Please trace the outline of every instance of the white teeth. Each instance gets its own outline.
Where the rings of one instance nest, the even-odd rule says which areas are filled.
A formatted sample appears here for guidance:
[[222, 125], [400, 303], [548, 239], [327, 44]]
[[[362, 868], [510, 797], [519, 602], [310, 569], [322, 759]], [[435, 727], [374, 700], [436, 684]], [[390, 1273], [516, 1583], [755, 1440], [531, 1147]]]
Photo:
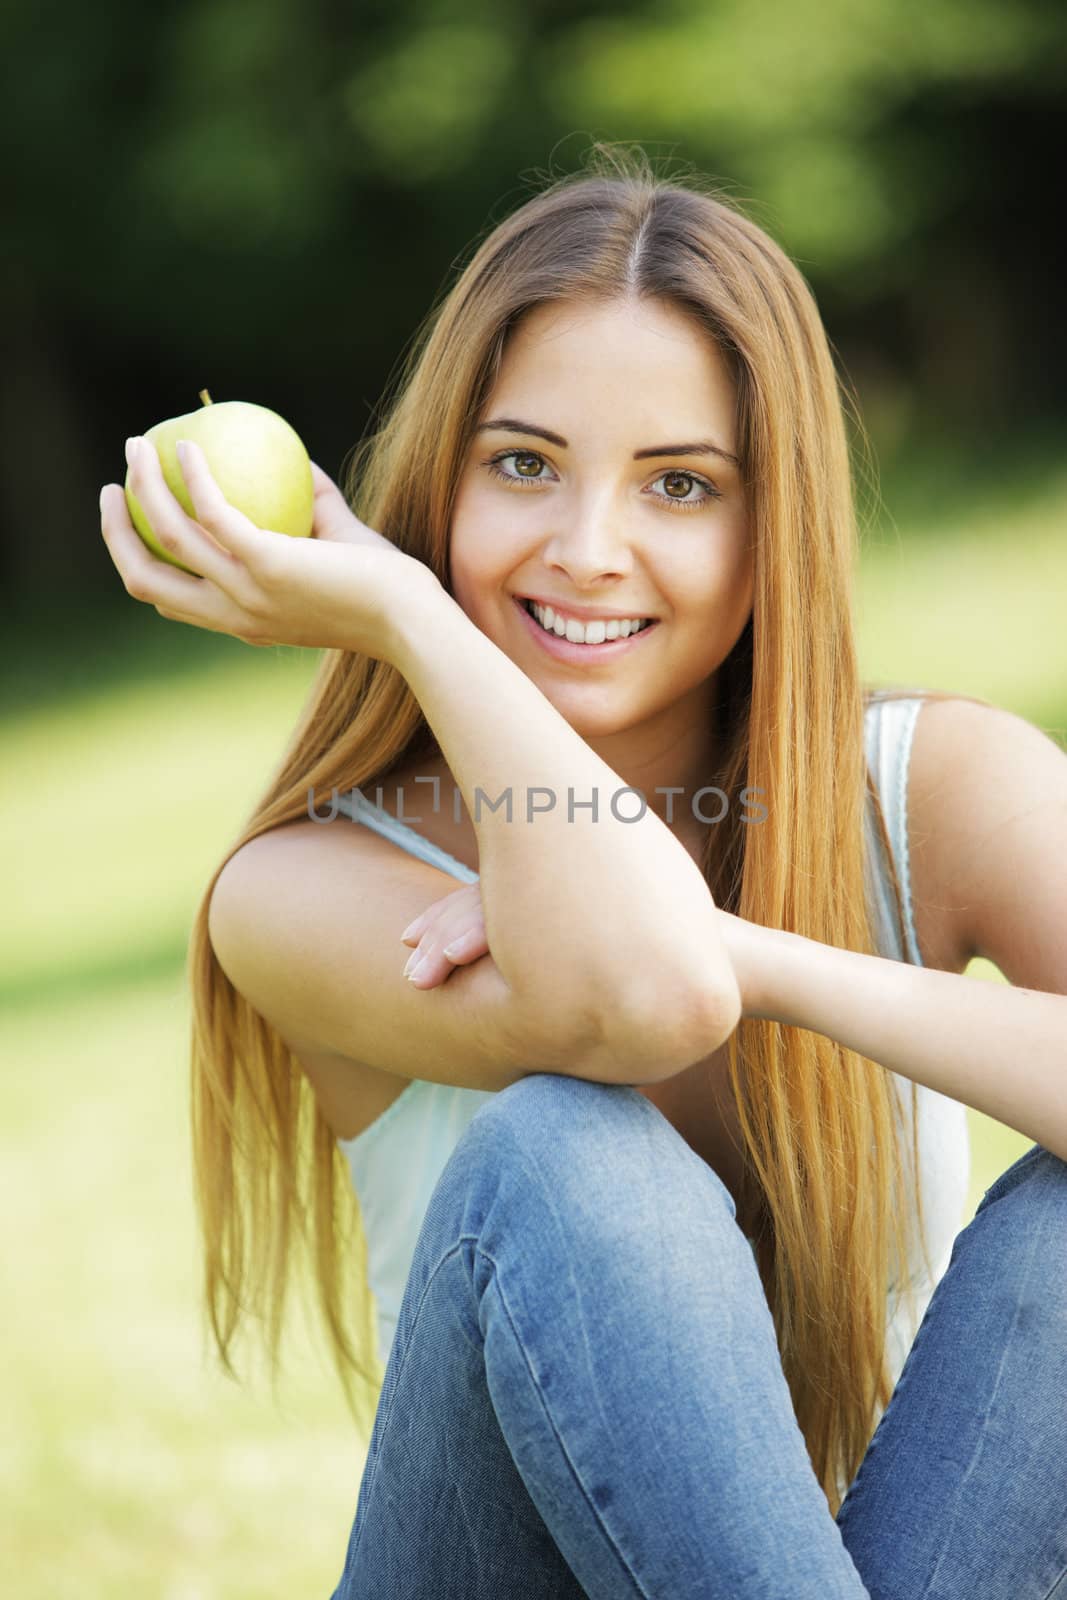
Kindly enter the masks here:
[[618, 638], [625, 638], [650, 624], [648, 619], [601, 620], [584, 623], [573, 618], [566, 618], [555, 612], [551, 606], [543, 607], [532, 601], [526, 601], [527, 608], [544, 629], [555, 633], [557, 637], [566, 637], [570, 642], [594, 645]]

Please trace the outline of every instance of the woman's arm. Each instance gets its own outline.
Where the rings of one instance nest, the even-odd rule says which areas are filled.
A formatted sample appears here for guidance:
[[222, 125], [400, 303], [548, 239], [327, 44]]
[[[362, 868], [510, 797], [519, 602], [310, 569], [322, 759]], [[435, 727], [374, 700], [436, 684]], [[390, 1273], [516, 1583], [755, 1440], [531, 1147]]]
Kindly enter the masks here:
[[[411, 686], [466, 802], [478, 840], [480, 884], [488, 942], [497, 966], [510, 986], [541, 997], [545, 1005], [603, 1017], [612, 1037], [622, 1028], [641, 1027], [668, 1045], [672, 1036], [691, 1041], [693, 1060], [713, 1049], [734, 1029], [740, 1014], [740, 998], [706, 882], [698, 866], [672, 832], [650, 809], [637, 820], [619, 821], [610, 802], [624, 782], [582, 739], [520, 668], [485, 635], [427, 570], [427, 578], [398, 613], [390, 658]], [[527, 820], [527, 793], [535, 805], [544, 804], [547, 790], [555, 805]], [[635, 801], [624, 796], [618, 809], [630, 816]], [[596, 821], [587, 803], [597, 796]], [[511, 808], [496, 803], [510, 792]], [[568, 816], [568, 793], [573, 793], [573, 816]]]
[[924, 704], [916, 728], [908, 786], [909, 838], [912, 852], [922, 849], [926, 902], [940, 907], [946, 947], [963, 966], [976, 954], [992, 961], [1008, 980], [1007, 986], [831, 947], [794, 934], [757, 926], [720, 912], [721, 924], [742, 993], [743, 1015], [766, 1017], [824, 1034], [899, 1073], [988, 1114], [1067, 1160], [1067, 755], [1043, 732], [1013, 713], [983, 704], [954, 699]]
[[1067, 996], [994, 983], [829, 946], [798, 935], [760, 926], [720, 913], [733, 927], [728, 938], [741, 988], [743, 1016], [766, 1018], [821, 1033], [891, 1070], [979, 1110], [1034, 1140], [1067, 1161]]

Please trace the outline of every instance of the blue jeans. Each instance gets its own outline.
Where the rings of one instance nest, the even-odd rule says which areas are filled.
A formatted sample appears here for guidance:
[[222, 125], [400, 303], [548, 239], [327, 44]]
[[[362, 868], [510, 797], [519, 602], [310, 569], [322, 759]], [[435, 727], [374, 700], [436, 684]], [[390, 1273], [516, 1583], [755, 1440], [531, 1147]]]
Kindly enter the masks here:
[[836, 1519], [831, 1517], [795, 1418], [763, 1288], [728, 1189], [645, 1098], [631, 1088], [539, 1073], [510, 1086], [481, 1107], [444, 1168], [422, 1226], [388, 1362], [337, 1600], [698, 1600], [1052, 1600], [1067, 1600], [1067, 1164], [1036, 1144], [997, 1180], [956, 1242], [895, 1389]]

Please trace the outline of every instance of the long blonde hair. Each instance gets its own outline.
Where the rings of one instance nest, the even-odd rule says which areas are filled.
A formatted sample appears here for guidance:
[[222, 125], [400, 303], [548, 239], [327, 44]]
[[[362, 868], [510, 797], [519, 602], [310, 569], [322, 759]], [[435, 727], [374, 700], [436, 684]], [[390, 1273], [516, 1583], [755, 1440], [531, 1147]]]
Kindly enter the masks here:
[[[361, 519], [430, 567], [447, 589], [450, 511], [475, 424], [490, 394], [508, 336], [526, 312], [547, 301], [648, 296], [686, 311], [726, 355], [737, 390], [738, 443], [756, 549], [753, 615], [724, 665], [715, 746], [726, 754], [714, 781], [729, 794], [751, 785], [770, 797], [766, 822], [748, 828], [734, 808], [709, 834], [702, 868], [717, 905], [754, 922], [860, 952], [878, 952], [864, 881], [864, 809], [870, 797], [884, 841], [885, 828], [866, 766], [851, 591], [857, 540], [841, 384], [811, 292], [794, 264], [759, 227], [697, 177], [658, 178], [641, 150], [595, 145], [583, 170], [554, 181], [491, 231], [415, 337], [377, 428], [354, 453], [345, 493]], [[818, 1033], [745, 1018], [729, 1043], [729, 1070], [744, 1146], [745, 1178], [761, 1219], [756, 1251], [798, 1423], [834, 1515], [891, 1392], [885, 1364], [886, 1298], [908, 1250], [908, 1212], [921, 1217], [913, 1085], [910, 1188], [887, 1071]], [[246, 1315], [262, 1325], [275, 1369], [295, 1245], [308, 1250], [329, 1342], [347, 1393], [366, 1428], [380, 1381], [365, 1283], [365, 1240], [344, 1161], [297, 1062], [274, 1030], [226, 980], [208, 940], [208, 905], [221, 862], [198, 907], [190, 949], [194, 1169], [210, 1329], [227, 1372], [237, 1331]], [[434, 749], [434, 738], [406, 681], [391, 664], [328, 649], [277, 771], [226, 858], [258, 834], [305, 816], [308, 791], [371, 787], [400, 763]]]

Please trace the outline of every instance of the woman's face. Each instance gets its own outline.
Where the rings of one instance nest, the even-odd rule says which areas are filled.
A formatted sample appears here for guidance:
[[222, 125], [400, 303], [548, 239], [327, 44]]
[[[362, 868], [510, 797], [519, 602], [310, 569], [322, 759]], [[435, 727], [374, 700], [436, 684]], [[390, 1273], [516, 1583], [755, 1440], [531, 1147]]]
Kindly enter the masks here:
[[[659, 301], [620, 300], [596, 304], [560, 303], [538, 307], [515, 329], [460, 478], [451, 531], [450, 578], [454, 597], [474, 623], [531, 677], [571, 725], [590, 742], [666, 720], [671, 747], [699, 725], [706, 727], [716, 671], [738, 639], [752, 610], [753, 574], [745, 500], [737, 460], [734, 386], [717, 344], [680, 310]], [[624, 644], [574, 644], [553, 654], [519, 597], [536, 597], [580, 616], [603, 612], [618, 618], [655, 619], [655, 625]]]

